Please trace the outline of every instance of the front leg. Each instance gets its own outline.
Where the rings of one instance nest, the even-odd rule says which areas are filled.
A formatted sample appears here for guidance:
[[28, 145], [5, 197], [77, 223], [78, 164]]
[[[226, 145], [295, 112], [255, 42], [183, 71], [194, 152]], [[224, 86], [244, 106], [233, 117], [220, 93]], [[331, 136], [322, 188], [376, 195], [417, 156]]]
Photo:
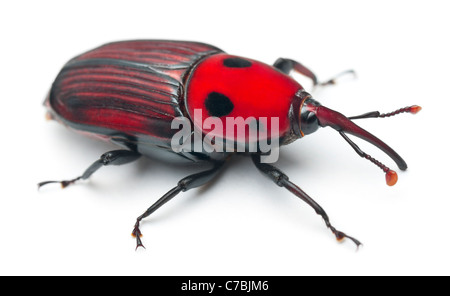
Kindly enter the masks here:
[[301, 189], [296, 185], [294, 183], [290, 182], [288, 176], [286, 175], [280, 170], [273, 166], [266, 163], [261, 163], [259, 154], [253, 154], [252, 159], [255, 165], [262, 173], [268, 177], [275, 183], [279, 186], [285, 188], [305, 202], [313, 208], [317, 214], [323, 218], [326, 225], [332, 232], [336, 237], [337, 240], [340, 241], [347, 237], [355, 243], [358, 248], [361, 244], [358, 240], [338, 230], [334, 227], [331, 224], [328, 216], [321, 206], [310, 197]]
[[278, 69], [284, 73], [288, 75], [293, 71], [298, 73], [311, 79], [314, 87], [319, 86], [334, 85], [339, 77], [344, 75], [351, 74], [356, 75], [354, 70], [347, 70], [340, 73], [336, 75], [330, 79], [324, 82], [319, 82], [315, 74], [309, 69], [300, 63], [294, 60], [283, 58], [279, 58], [274, 64], [273, 66]]

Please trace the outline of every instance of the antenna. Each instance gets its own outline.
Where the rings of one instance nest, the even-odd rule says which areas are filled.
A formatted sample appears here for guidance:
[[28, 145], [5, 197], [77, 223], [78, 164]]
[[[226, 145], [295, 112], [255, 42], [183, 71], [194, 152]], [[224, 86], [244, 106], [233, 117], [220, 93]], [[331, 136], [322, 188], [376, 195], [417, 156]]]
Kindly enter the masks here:
[[375, 164], [385, 172], [387, 185], [391, 186], [395, 185], [398, 179], [397, 173], [386, 166], [382, 163], [363, 151], [352, 141], [348, 137], [346, 133], [356, 136], [374, 145], [384, 152], [395, 161], [398, 167], [402, 170], [407, 170], [407, 163], [390, 147], [385, 143], [370, 133], [360, 127], [353, 122], [352, 119], [375, 118], [381, 118], [393, 116], [402, 113], [410, 113], [415, 114], [421, 110], [421, 107], [416, 105], [399, 109], [389, 113], [382, 114], [378, 111], [369, 112], [358, 116], [347, 117], [340, 113], [320, 105], [314, 111], [321, 127], [329, 126], [338, 131], [341, 135], [351, 146], [357, 154]]
[[392, 186], [396, 184], [398, 177], [397, 173], [389, 168], [379, 161], [369, 155], [360, 149], [354, 142], [350, 140], [346, 134], [340, 130], [339, 134], [346, 140], [355, 151], [358, 155], [370, 161], [382, 169], [385, 174], [386, 182], [388, 186]]
[[381, 114], [379, 111], [374, 111], [366, 113], [361, 115], [349, 117], [347, 118], [352, 120], [355, 119], [377, 118], [384, 118], [393, 116], [397, 115], [401, 113], [410, 113], [415, 114], [419, 112], [422, 108], [421, 107], [417, 105], [412, 105], [414, 106], [406, 107], [402, 108], [392, 112], [386, 113]]

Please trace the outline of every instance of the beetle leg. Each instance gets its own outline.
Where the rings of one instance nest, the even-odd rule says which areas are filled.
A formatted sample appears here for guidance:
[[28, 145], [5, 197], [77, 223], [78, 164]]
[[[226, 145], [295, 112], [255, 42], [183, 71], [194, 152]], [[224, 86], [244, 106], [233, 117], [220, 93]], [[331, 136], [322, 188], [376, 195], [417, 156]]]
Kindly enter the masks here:
[[318, 80], [315, 74], [310, 70], [299, 62], [289, 59], [282, 58], [278, 58], [274, 64], [273, 66], [278, 69], [284, 73], [288, 75], [293, 71], [294, 71], [305, 76], [309, 78], [313, 81], [313, 85], [315, 86], [318, 84]]
[[333, 227], [331, 224], [328, 216], [321, 206], [310, 197], [301, 189], [296, 185], [294, 183], [290, 182], [288, 176], [281, 171], [275, 167], [266, 163], [260, 163], [260, 155], [256, 154], [252, 154], [252, 159], [257, 168], [265, 175], [273, 181], [279, 186], [285, 188], [305, 202], [313, 208], [317, 214], [323, 218], [326, 225], [332, 232], [336, 237], [337, 241], [341, 241], [345, 238], [352, 240], [358, 248], [361, 244], [358, 240], [350, 236], [349, 236]]
[[337, 74], [328, 80], [324, 82], [321, 82], [313, 86], [320, 86], [335, 85], [340, 77], [350, 74], [354, 76], [356, 79], [356, 72], [352, 69], [348, 69], [350, 70], [346, 70]]
[[63, 189], [64, 188], [74, 183], [79, 180], [83, 180], [87, 179], [102, 166], [113, 165], [120, 165], [129, 163], [138, 159], [142, 155], [137, 152], [132, 151], [128, 150], [116, 150], [110, 151], [105, 153], [96, 161], [86, 169], [84, 173], [80, 176], [71, 180], [55, 181], [46, 181], [38, 183], [38, 188], [48, 184], [55, 183], [60, 183]]
[[289, 76], [292, 70], [311, 79], [314, 87], [319, 86], [334, 85], [339, 77], [349, 74], [356, 76], [355, 70], [347, 70], [340, 73], [336, 75], [330, 79], [324, 82], [319, 82], [315, 74], [310, 70], [306, 67], [300, 63], [294, 60], [282, 58], [279, 58], [274, 64], [273, 66]]
[[141, 232], [139, 228], [141, 220], [147, 217], [167, 202], [180, 193], [203, 185], [207, 183], [213, 179], [219, 172], [225, 162], [221, 161], [222, 162], [215, 162], [213, 168], [202, 172], [190, 175], [180, 180], [176, 186], [170, 190], [145, 211], [142, 215], [138, 217], [132, 233], [132, 236], [136, 237], [137, 244], [136, 249], [140, 247], [144, 247], [140, 238], [142, 236]]

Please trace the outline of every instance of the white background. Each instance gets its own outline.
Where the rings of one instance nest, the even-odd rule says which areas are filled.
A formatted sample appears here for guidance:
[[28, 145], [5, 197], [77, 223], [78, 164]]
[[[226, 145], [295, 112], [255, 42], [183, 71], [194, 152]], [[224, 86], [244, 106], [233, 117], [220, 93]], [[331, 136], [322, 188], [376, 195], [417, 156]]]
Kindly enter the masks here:
[[[1, 52], [1, 127], [2, 131], [0, 205], [0, 275], [449, 275], [450, 257], [449, 215], [450, 208], [448, 152], [449, 76], [449, 8], [445, 1], [323, 1], [312, 4], [300, 1], [77, 1], [4, 1], [0, 4]], [[45, 121], [42, 101], [61, 67], [71, 57], [107, 42], [128, 39], [175, 39], [200, 41], [212, 44], [230, 53], [272, 63], [279, 57], [290, 57], [308, 65], [323, 80], [350, 67], [357, 71], [358, 79], [346, 79], [336, 86], [314, 92], [314, 97], [323, 104], [350, 116], [374, 110], [386, 112], [416, 103], [424, 108], [419, 114], [357, 121], [392, 146], [409, 164], [407, 172], [398, 171], [400, 181], [392, 188], [385, 185], [383, 173], [372, 164], [358, 157], [336, 132], [327, 128], [283, 148], [277, 165], [324, 208], [337, 228], [361, 240], [365, 245], [357, 252], [350, 241], [339, 244], [314, 211], [290, 193], [267, 180], [253, 167], [250, 159], [243, 157], [234, 158], [213, 185], [179, 195], [142, 224], [146, 250], [134, 251], [135, 242], [130, 235], [136, 217], [168, 190], [181, 178], [199, 170], [192, 167], [170, 166], [147, 159], [121, 167], [106, 167], [97, 172], [91, 180], [63, 190], [56, 186], [36, 190], [39, 180], [75, 178], [104, 152], [115, 148], [75, 134], [55, 122]], [[374, 147], [356, 139], [361, 148], [395, 170], [395, 164]]]

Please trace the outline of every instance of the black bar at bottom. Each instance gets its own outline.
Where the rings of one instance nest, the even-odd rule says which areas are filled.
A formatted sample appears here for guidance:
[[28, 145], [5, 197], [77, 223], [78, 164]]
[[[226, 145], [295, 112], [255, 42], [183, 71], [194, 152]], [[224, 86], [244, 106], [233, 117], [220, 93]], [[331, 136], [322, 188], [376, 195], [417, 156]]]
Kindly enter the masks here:
[[[171, 294], [182, 295], [240, 295], [244, 293], [247, 295], [271, 295], [287, 292], [292, 293], [301, 289], [302, 285], [305, 281], [301, 277], [289, 276], [291, 277], [273, 276], [251, 276], [247, 277], [243, 276], [158, 276], [145, 278], [145, 284], [161, 291], [167, 292], [170, 296]], [[287, 294], [279, 294], [282, 295], [289, 295]]]

